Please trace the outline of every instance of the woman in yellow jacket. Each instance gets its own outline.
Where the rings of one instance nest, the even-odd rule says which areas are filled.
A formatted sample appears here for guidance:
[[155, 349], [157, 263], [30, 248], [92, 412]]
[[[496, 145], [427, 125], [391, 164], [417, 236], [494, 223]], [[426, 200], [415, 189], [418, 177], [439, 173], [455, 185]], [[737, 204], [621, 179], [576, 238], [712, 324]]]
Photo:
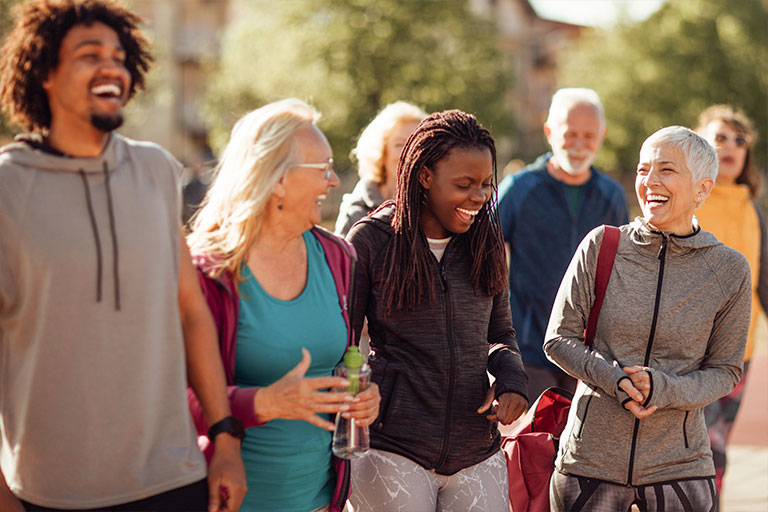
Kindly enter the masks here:
[[726, 444], [740, 404], [750, 358], [754, 350], [756, 324], [761, 309], [766, 310], [768, 305], [768, 245], [764, 215], [754, 201], [758, 194], [760, 182], [758, 174], [752, 164], [751, 153], [755, 137], [750, 120], [741, 112], [728, 105], [714, 105], [700, 113], [697, 131], [715, 147], [720, 162], [716, 183], [707, 201], [695, 212], [702, 228], [713, 233], [723, 243], [742, 252], [748, 260], [752, 276], [752, 310], [742, 379], [733, 392], [707, 407], [705, 412], [716, 471], [717, 492], [719, 496], [726, 465]]

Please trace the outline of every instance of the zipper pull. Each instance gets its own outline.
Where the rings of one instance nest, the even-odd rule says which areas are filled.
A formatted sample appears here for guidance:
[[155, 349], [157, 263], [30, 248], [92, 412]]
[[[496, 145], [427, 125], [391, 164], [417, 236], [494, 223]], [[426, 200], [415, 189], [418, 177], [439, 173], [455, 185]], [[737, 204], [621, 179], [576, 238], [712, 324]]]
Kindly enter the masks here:
[[443, 264], [441, 260], [439, 267], [441, 280], [441, 284], [444, 291], [447, 290], [447, 277]]
[[659, 260], [663, 260], [665, 255], [667, 246], [668, 238], [666, 235], [662, 234], [662, 240], [657, 257]]

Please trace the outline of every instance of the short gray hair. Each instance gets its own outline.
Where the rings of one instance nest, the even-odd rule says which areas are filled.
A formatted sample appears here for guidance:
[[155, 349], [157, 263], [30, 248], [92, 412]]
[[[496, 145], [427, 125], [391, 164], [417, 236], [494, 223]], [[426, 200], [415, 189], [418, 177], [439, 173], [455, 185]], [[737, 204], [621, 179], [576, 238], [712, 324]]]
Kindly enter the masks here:
[[550, 126], [566, 118], [568, 112], [573, 106], [583, 104], [590, 105], [595, 108], [601, 120], [603, 127], [605, 126], [605, 114], [603, 105], [597, 92], [592, 89], [584, 88], [564, 88], [555, 92], [552, 98], [547, 119], [546, 124]]
[[691, 172], [695, 184], [701, 180], [709, 178], [715, 181], [718, 173], [718, 159], [714, 148], [703, 138], [690, 129], [682, 126], [669, 126], [656, 131], [644, 141], [643, 146], [647, 144], [668, 144], [680, 150], [684, 155], [687, 166]]

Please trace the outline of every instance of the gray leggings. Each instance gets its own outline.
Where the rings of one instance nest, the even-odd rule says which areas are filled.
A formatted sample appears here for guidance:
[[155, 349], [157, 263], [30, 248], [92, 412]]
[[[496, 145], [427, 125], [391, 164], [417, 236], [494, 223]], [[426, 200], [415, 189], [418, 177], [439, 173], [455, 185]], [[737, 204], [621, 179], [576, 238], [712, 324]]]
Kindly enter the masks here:
[[464, 469], [451, 476], [440, 475], [425, 469], [409, 459], [392, 453], [372, 449], [366, 457], [351, 461], [352, 493], [350, 501], [356, 512], [478, 512], [509, 511], [509, 504], [506, 462], [502, 451], [475, 465]]
[[641, 512], [714, 512], [718, 510], [714, 477], [706, 478], [687, 479], [646, 485], [629, 487], [596, 479], [564, 474], [554, 470], [550, 485], [550, 507], [552, 512], [622, 512], [630, 510], [631, 505], [635, 504]]

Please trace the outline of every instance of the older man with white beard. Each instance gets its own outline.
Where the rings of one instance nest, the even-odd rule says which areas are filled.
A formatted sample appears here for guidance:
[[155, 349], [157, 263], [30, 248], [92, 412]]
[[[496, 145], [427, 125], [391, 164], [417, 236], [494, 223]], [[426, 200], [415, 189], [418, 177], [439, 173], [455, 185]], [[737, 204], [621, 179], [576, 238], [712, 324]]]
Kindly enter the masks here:
[[552, 151], [543, 155], [519, 173], [506, 177], [499, 186], [499, 211], [505, 241], [508, 245], [510, 260], [510, 303], [518, 341], [529, 379], [528, 396], [532, 402], [546, 387], [557, 386], [574, 391], [576, 381], [548, 361], [542, 349], [546, 327], [560, 282], [579, 243], [590, 230], [601, 224], [620, 225], [629, 222], [625, 193], [617, 182], [597, 171], [592, 165], [606, 134], [604, 110], [599, 97], [594, 90], [570, 88], [557, 91], [553, 96], [544, 132]]

